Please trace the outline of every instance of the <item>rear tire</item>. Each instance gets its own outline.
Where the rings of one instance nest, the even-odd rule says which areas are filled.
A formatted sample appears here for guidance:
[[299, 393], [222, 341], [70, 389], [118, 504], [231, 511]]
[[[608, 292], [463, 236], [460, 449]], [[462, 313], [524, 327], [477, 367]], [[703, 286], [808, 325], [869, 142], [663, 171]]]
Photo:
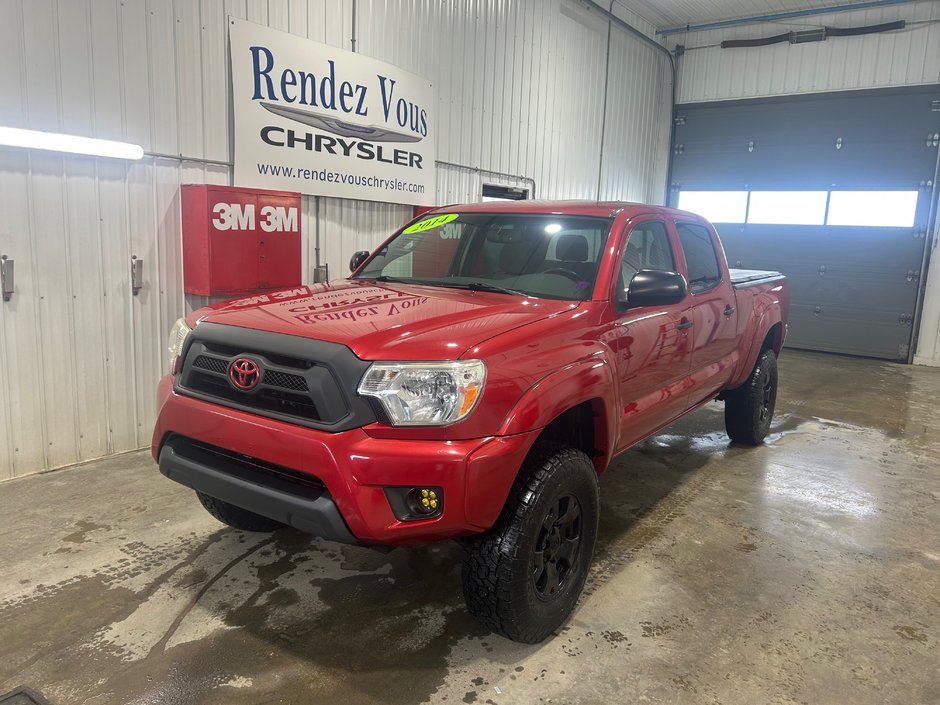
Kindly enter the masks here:
[[513, 485], [501, 515], [491, 530], [464, 543], [466, 551], [462, 571], [463, 590], [468, 611], [485, 626], [512, 640], [527, 643], [538, 643], [547, 637], [567, 620], [577, 603], [589, 570], [597, 533], [599, 502], [597, 476], [594, 466], [584, 453], [567, 447], [546, 444], [533, 447]]
[[197, 491], [196, 493], [203, 507], [217, 520], [231, 527], [245, 531], [256, 532], [270, 532], [282, 527], [283, 524], [264, 516], [249, 511], [205, 494]]
[[736, 443], [753, 446], [761, 444], [769, 431], [775, 407], [778, 380], [777, 359], [773, 350], [767, 349], [761, 353], [749, 378], [742, 386], [725, 394], [725, 421], [727, 434]]

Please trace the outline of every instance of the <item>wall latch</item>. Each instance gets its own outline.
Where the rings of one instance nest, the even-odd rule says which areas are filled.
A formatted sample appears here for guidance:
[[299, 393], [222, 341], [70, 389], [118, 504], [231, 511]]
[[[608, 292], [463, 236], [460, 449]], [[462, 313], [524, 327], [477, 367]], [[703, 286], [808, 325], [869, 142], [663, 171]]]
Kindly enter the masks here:
[[133, 295], [136, 296], [143, 287], [143, 260], [139, 259], [136, 255], [132, 255], [131, 260], [131, 286]]
[[2, 295], [3, 301], [10, 301], [15, 289], [14, 272], [14, 260], [5, 255], [0, 255], [0, 290], [2, 290]]

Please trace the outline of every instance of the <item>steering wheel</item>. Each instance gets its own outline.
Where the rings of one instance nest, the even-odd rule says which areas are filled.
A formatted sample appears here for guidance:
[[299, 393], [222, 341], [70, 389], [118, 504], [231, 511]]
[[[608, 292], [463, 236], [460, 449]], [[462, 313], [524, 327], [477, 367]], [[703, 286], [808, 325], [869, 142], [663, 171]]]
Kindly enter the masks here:
[[576, 283], [583, 281], [583, 277], [579, 274], [569, 269], [559, 267], [547, 270], [543, 274], [558, 274], [570, 279]]

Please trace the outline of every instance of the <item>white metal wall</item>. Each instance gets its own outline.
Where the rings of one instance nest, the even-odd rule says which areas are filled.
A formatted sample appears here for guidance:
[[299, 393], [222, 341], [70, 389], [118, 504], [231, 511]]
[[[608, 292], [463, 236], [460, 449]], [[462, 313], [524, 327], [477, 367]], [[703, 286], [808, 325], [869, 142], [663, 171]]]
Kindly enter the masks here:
[[[940, 22], [940, 2], [933, 0], [872, 9], [795, 18], [783, 22], [743, 25], [731, 28], [667, 35], [667, 45], [671, 50], [678, 44], [686, 45], [687, 51], [679, 60], [678, 103], [701, 102], [816, 92], [937, 83], [940, 79]], [[721, 40], [756, 38], [797, 30], [826, 26], [848, 27], [878, 24], [906, 19], [909, 27], [901, 31], [855, 37], [833, 37], [823, 42], [794, 45], [782, 43], [765, 47], [720, 49]]]
[[[0, 252], [16, 260], [16, 295], [0, 309], [0, 480], [148, 445], [153, 422], [155, 381], [163, 374], [165, 336], [170, 324], [188, 308], [182, 292], [178, 187], [183, 183], [229, 183], [231, 135], [226, 16], [232, 15], [349, 49], [352, 29], [351, 0], [0, 0], [0, 124], [135, 141], [151, 153], [191, 157], [197, 162], [150, 155], [136, 164], [0, 149]], [[538, 197], [596, 197], [659, 201], [664, 187], [669, 124], [666, 62], [652, 49], [614, 29], [607, 61], [607, 23], [567, 0], [360, 0], [358, 50], [429, 78], [437, 90], [438, 159], [507, 174], [500, 176], [449, 166], [439, 167], [439, 203], [478, 199], [482, 181], [527, 187], [534, 178]], [[342, 276], [352, 251], [371, 248], [410, 216], [411, 208], [389, 204], [304, 197], [304, 268], [309, 273], [316, 259], [316, 231], [320, 233], [321, 261], [330, 265], [331, 276]], [[144, 289], [131, 297], [129, 275], [131, 254], [144, 259]]]

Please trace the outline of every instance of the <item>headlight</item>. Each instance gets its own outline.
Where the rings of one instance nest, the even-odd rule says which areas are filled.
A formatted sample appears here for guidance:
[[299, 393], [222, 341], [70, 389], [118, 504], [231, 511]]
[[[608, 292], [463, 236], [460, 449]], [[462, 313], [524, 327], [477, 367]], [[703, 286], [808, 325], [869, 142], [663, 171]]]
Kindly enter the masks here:
[[374, 397], [380, 400], [393, 425], [401, 426], [434, 425], [446, 425], [461, 420], [471, 412], [482, 393], [486, 374], [485, 364], [480, 359], [454, 362], [428, 363], [373, 363], [362, 379], [358, 389], [359, 394]]
[[171, 329], [168, 342], [169, 364], [169, 368], [170, 374], [175, 374], [177, 370], [178, 361], [188, 336], [192, 332], [184, 319], [181, 318], [176, 321]]

